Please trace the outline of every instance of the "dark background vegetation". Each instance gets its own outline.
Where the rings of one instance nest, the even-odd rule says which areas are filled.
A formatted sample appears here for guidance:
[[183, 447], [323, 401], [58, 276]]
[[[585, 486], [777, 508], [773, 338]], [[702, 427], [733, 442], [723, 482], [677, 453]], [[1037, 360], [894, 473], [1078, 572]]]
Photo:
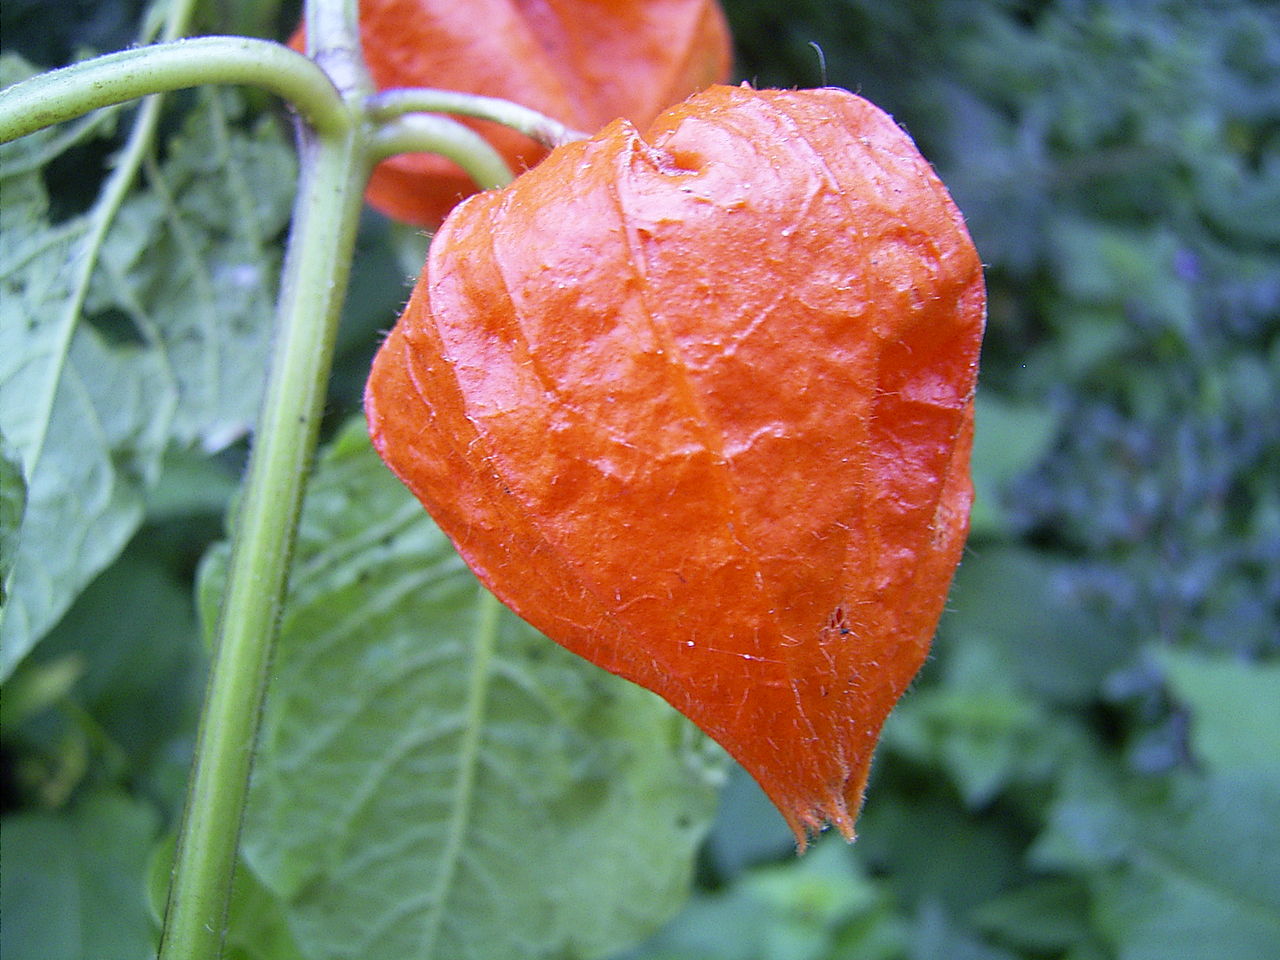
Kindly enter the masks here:
[[[988, 268], [990, 316], [981, 377], [975, 528], [931, 662], [888, 725], [854, 847], [827, 841], [798, 861], [780, 819], [742, 776], [729, 782], [688, 909], [630, 959], [791, 960], [834, 958], [1145, 960], [1272, 957], [1280, 938], [1280, 76], [1280, 14], [1272, 3], [1118, 0], [1111, 2], [732, 0], [726, 4], [738, 45], [737, 77], [765, 86], [846, 86], [886, 108], [909, 131], [952, 190]], [[37, 654], [40, 663], [74, 663], [57, 700], [5, 729], [3, 801], [7, 812], [62, 809], [90, 784], [113, 783], [153, 803], [156, 821], [171, 819], [180, 802], [201, 669], [190, 582], [199, 556], [220, 531], [229, 482], [199, 510], [161, 511], [90, 593], [126, 588], [146, 598], [142, 625], [85, 624], [82, 602]], [[115, 49], [134, 39], [138, 2], [54, 4], [6, 0], [0, 16], [4, 45], [47, 67], [83, 48]], [[406, 292], [385, 223], [368, 218], [331, 403], [337, 420], [352, 411], [370, 352]], [[206, 5], [209, 29], [280, 35], [292, 12], [246, 1]], [[49, 173], [71, 205], [110, 142]], [[124, 875], [147, 859], [126, 841], [50, 834], [44, 842], [98, 844]], [[125, 822], [122, 830], [150, 836], [156, 824]]]

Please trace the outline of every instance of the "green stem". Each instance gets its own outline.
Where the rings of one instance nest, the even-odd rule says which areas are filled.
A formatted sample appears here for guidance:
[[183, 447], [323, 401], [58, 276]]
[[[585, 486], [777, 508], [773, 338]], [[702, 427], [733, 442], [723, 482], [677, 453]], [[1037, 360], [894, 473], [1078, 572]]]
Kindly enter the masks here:
[[368, 166], [353, 128], [345, 137], [322, 137], [303, 144], [302, 173], [278, 311], [277, 334], [266, 393], [235, 527], [232, 554], [177, 855], [160, 953], [161, 960], [203, 960], [220, 955], [257, 727], [267, 679], [267, 669], [285, 591], [289, 559], [322, 412], [340, 309], [345, 292]]
[[382, 90], [368, 98], [366, 108], [370, 117], [376, 120], [390, 120], [408, 113], [443, 113], [490, 120], [514, 129], [549, 148], [577, 140], [585, 139], [590, 135], [572, 129], [544, 114], [502, 99], [452, 91], [424, 88]]
[[[160, 960], [211, 960], [221, 955], [255, 743], [306, 480], [316, 445], [339, 318], [351, 264], [364, 187], [371, 165], [365, 150], [367, 131], [358, 107], [368, 89], [358, 59], [343, 72], [350, 84], [338, 106], [325, 109], [325, 125], [301, 131], [299, 185], [277, 312], [277, 329], [266, 390], [233, 534], [233, 546], [174, 869], [159, 954]], [[324, 10], [318, 35], [339, 48], [356, 30], [354, 2], [343, 1], [307, 6]], [[325, 80], [331, 98], [336, 89]]]
[[56, 123], [71, 120], [93, 110], [146, 96], [208, 83], [252, 85], [277, 94], [289, 101], [318, 132], [337, 135], [350, 127], [350, 117], [330, 78], [310, 60], [274, 42], [238, 37], [200, 37], [152, 45], [101, 56], [25, 80], [0, 91], [0, 142], [6, 142]]
[[357, 100], [373, 93], [375, 87], [363, 59], [358, 22], [358, 0], [307, 0], [305, 8], [306, 37], [306, 53], [348, 98], [354, 107]]
[[417, 152], [438, 154], [453, 161], [463, 168], [481, 189], [490, 189], [504, 186], [513, 180], [513, 174], [500, 154], [482, 137], [467, 127], [446, 117], [422, 114], [402, 116], [378, 128], [370, 141], [371, 160], [379, 160], [395, 154]]

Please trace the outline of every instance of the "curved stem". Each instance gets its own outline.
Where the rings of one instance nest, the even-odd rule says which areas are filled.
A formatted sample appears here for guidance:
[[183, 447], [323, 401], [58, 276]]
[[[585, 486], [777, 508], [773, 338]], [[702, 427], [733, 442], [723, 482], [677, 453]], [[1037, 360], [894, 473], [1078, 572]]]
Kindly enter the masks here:
[[101, 56], [25, 80], [0, 91], [0, 142], [6, 142], [48, 126], [81, 116], [92, 110], [149, 95], [209, 83], [252, 85], [277, 94], [291, 103], [318, 132], [337, 135], [351, 125], [344, 102], [330, 79], [314, 62], [274, 42], [238, 37], [199, 37], [146, 46]]
[[446, 117], [425, 114], [401, 116], [376, 130], [370, 141], [370, 159], [376, 161], [400, 153], [434, 153], [445, 157], [461, 166], [482, 190], [504, 186], [513, 179], [513, 174], [500, 154], [482, 137], [467, 127]]
[[546, 115], [511, 102], [497, 98], [429, 88], [395, 88], [381, 91], [367, 98], [366, 108], [371, 118], [378, 120], [389, 120], [408, 113], [445, 113], [490, 120], [513, 129], [548, 147], [588, 138], [588, 134], [574, 130]]

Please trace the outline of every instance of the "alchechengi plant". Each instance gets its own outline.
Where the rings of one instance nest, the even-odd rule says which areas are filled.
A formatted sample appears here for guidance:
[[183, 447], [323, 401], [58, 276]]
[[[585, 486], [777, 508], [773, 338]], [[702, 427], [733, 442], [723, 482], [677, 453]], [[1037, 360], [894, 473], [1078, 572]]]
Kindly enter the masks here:
[[[378, 90], [424, 86], [506, 99], [549, 116], [574, 129], [592, 131], [621, 116], [643, 128], [662, 110], [697, 91], [728, 78], [732, 53], [727, 23], [716, 0], [433, 0], [360, 0], [359, 25], [368, 70]], [[367, 202], [390, 217], [433, 229], [459, 200], [475, 191], [473, 181], [458, 165], [437, 154], [398, 154], [377, 166], [368, 185]], [[534, 166], [548, 150], [519, 132], [491, 121], [466, 119], [518, 171]], [[289, 43], [297, 50], [305, 46], [301, 27]]]
[[645, 132], [620, 119], [589, 140], [567, 144], [503, 190], [478, 194], [457, 207], [438, 232], [408, 306], [376, 357], [365, 405], [375, 447], [435, 518], [479, 577], [512, 609], [563, 646], [661, 695], [718, 741], [760, 782], [804, 845], [808, 835], [829, 823], [850, 839], [882, 723], [925, 659], [968, 529], [975, 376], [986, 311], [982, 268], [959, 211], [909, 137], [882, 110], [843, 89], [779, 91], [715, 86], [660, 115]]
[[[408, 306], [376, 357], [365, 398], [373, 443], [499, 600], [566, 648], [661, 695], [715, 738], [754, 775], [794, 829], [799, 844], [829, 823], [851, 839], [880, 726], [924, 660], [968, 529], [974, 385], [986, 307], [981, 265], [954, 203], [905, 133], [873, 105], [843, 90], [767, 91], [711, 85], [673, 108], [666, 105], [724, 75], [728, 58], [723, 16], [710, 0], [378, 0], [361, 3], [308, 3], [318, 64], [270, 42], [232, 36], [180, 40], [190, 8], [174, 3], [161, 42], [79, 62], [0, 90], [0, 142], [143, 96], [213, 83], [253, 85], [285, 97], [299, 115], [299, 175], [257, 425], [235, 520], [186, 807], [180, 823], [159, 954], [165, 960], [222, 955], [252, 759], [364, 196], [369, 161], [395, 149], [447, 152], [487, 183], [507, 182], [489, 147], [450, 124], [402, 121], [428, 101], [512, 123], [513, 110], [419, 90], [419, 101], [371, 95], [355, 42], [361, 29], [370, 70], [380, 88], [416, 84], [501, 98], [597, 134], [550, 151], [484, 126], [521, 174], [508, 186], [464, 199], [442, 222]], [[155, 99], [143, 105], [86, 228], [96, 241], [51, 246], [42, 199], [11, 225], [35, 238], [13, 248], [53, 251], [21, 279], [19, 337], [56, 325], [62, 345], [31, 338], [20, 365], [38, 355], [41, 407], [18, 466], [32, 491], [68, 460], [43, 454], [63, 389], [75, 325], [106, 255], [98, 246], [152, 148], [162, 115]], [[370, 199], [392, 215], [430, 224], [467, 191], [446, 162], [416, 156], [379, 167]], [[148, 383], [169, 361], [120, 353]], [[106, 461], [136, 439], [125, 432], [85, 454]], [[179, 435], [162, 423], [151, 436], [156, 458]], [[23, 513], [19, 547], [51, 516]], [[46, 298], [49, 277], [66, 274], [66, 302]], [[217, 298], [200, 293], [200, 311], [217, 317]], [[116, 390], [114, 358], [101, 397]]]

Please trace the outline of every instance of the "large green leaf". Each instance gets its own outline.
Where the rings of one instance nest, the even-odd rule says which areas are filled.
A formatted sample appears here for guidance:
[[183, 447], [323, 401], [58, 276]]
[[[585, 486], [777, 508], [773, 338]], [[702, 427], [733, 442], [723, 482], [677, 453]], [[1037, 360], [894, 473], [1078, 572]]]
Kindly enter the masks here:
[[[27, 495], [11, 550], [6, 543], [4, 608], [0, 611], [0, 680], [63, 614], [82, 588], [116, 556], [144, 519], [146, 490], [155, 482], [164, 448], [172, 441], [215, 449], [246, 431], [260, 396], [279, 256], [277, 242], [286, 220], [293, 181], [292, 155], [272, 123], [246, 133], [233, 128], [229, 115], [239, 110], [235, 97], [206, 91], [170, 144], [164, 163], [147, 165], [147, 182], [116, 207], [107, 190], [86, 212], [55, 221], [41, 173], [43, 166], [104, 126], [100, 121], [85, 121], [66, 132], [46, 131], [5, 146], [0, 155], [0, 427], [20, 467]], [[0, 85], [30, 73], [30, 68], [8, 56], [0, 65]]]
[[[679, 907], [687, 893], [693, 856], [713, 813], [724, 761], [691, 726], [657, 698], [570, 655], [502, 609], [482, 590], [427, 515], [373, 454], [360, 423], [344, 433], [324, 457], [308, 492], [256, 767], [242, 852], [257, 876], [287, 905], [298, 944], [308, 958], [451, 958], [602, 957], [644, 936]], [[219, 562], [206, 566], [204, 600], [216, 593]]]
[[144, 893], [144, 874], [148, 852], [158, 827], [158, 815], [147, 805], [110, 791], [87, 795], [68, 811], [25, 813], [6, 818], [2, 829], [4, 870], [0, 872], [0, 954], [7, 960], [104, 960], [108, 958], [139, 958], [152, 955], [154, 944]]

